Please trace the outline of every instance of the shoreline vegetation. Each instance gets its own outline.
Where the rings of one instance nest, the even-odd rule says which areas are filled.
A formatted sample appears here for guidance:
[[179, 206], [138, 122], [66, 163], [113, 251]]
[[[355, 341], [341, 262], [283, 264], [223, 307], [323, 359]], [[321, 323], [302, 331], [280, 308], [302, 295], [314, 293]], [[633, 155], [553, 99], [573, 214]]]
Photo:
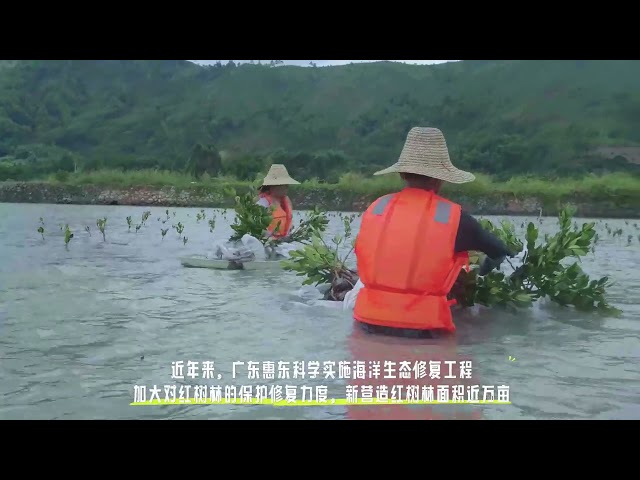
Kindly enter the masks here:
[[[118, 170], [99, 170], [90, 172], [72, 173], [60, 172], [44, 179], [22, 182], [0, 181], [0, 203], [35, 203], [199, 207], [233, 207], [235, 194], [250, 192], [256, 183], [227, 177], [211, 177], [205, 174], [198, 178], [188, 174], [155, 170], [122, 171]], [[640, 177], [626, 173], [614, 173], [600, 176], [588, 175], [578, 178], [514, 177], [507, 181], [498, 181], [484, 175], [476, 175], [476, 181], [462, 185], [446, 185], [441, 194], [461, 204], [471, 214], [492, 215], [556, 215], [565, 205], [571, 205], [580, 217], [640, 218]], [[400, 178], [393, 175], [377, 177], [346, 173], [335, 183], [325, 183], [318, 180], [306, 181], [289, 189], [295, 210], [308, 210], [318, 206], [324, 210], [347, 211], [362, 211], [379, 196], [399, 190], [402, 186]]]

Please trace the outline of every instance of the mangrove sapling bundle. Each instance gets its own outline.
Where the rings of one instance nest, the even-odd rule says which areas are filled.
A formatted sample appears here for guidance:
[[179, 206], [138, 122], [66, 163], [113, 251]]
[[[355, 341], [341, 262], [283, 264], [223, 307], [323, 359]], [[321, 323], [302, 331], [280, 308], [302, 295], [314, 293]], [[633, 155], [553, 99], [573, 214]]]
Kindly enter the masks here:
[[[579, 227], [572, 224], [572, 212], [565, 208], [558, 216], [559, 230], [554, 236], [545, 235], [544, 242], [538, 243], [539, 231], [533, 223], [528, 223], [524, 242], [515, 236], [513, 224], [504, 220], [499, 227], [486, 220], [482, 220], [483, 227], [491, 231], [505, 242], [516, 256], [523, 253], [526, 241], [526, 249], [518, 266], [508, 275], [501, 271], [493, 271], [485, 276], [478, 276], [478, 268], [482, 260], [480, 254], [470, 254], [470, 271], [462, 270], [449, 296], [464, 308], [478, 304], [488, 306], [527, 307], [537, 300], [546, 297], [559, 304], [587, 311], [596, 311], [608, 314], [616, 314], [620, 311], [609, 305], [605, 297], [606, 290], [611, 284], [607, 277], [592, 281], [581, 269], [578, 261], [592, 250], [592, 244], [595, 236], [594, 223], [586, 223]], [[319, 235], [314, 235], [311, 244], [290, 253], [291, 259], [283, 262], [284, 268], [306, 278], [303, 284], [328, 285], [332, 286], [324, 298], [330, 300], [343, 300], [346, 292], [353, 288], [358, 279], [357, 273], [346, 266], [346, 259], [339, 256], [337, 247], [329, 248]], [[345, 229], [345, 237], [351, 234], [350, 227]], [[578, 260], [567, 265], [569, 259]]]
[[[254, 195], [249, 192], [243, 195], [235, 197], [235, 218], [231, 228], [234, 232], [229, 239], [230, 243], [240, 244], [245, 234], [258, 240], [262, 246], [267, 260], [287, 255], [279, 250], [279, 245], [284, 243], [297, 242], [306, 243], [315, 235], [320, 236], [328, 224], [327, 216], [316, 208], [312, 211], [284, 238], [275, 238], [267, 234], [269, 227], [273, 221], [273, 215], [274, 207], [266, 208], [256, 203]], [[229, 260], [229, 269], [243, 269], [243, 260]], [[244, 256], [248, 259], [254, 257], [254, 253], [247, 252], [242, 254], [239, 249], [236, 253], [240, 259]], [[278, 233], [281, 225], [279, 221], [272, 233]], [[217, 254], [218, 256], [223, 255], [219, 248]]]
[[254, 197], [250, 193], [235, 197], [235, 208], [236, 216], [231, 228], [234, 232], [229, 239], [232, 243], [238, 241], [245, 235], [249, 235], [258, 239], [264, 242], [264, 233], [268, 228], [272, 221], [272, 213], [273, 209], [268, 209], [256, 204]]
[[[501, 272], [493, 272], [483, 278], [478, 276], [475, 268], [470, 272], [461, 272], [457, 283], [468, 281], [468, 277], [475, 275], [474, 281], [476, 286], [472, 295], [454, 297], [461, 305], [468, 306], [475, 304], [490, 305], [507, 305], [522, 306], [545, 297], [560, 305], [571, 306], [584, 311], [596, 311], [607, 314], [618, 314], [619, 310], [609, 305], [606, 299], [606, 289], [612, 285], [607, 276], [592, 281], [581, 268], [579, 263], [582, 257], [593, 251], [593, 242], [595, 235], [595, 222], [572, 225], [573, 211], [565, 207], [558, 216], [559, 231], [553, 236], [545, 235], [543, 242], [537, 244], [539, 237], [539, 231], [533, 223], [528, 224], [525, 236], [526, 250], [519, 266], [508, 276]], [[524, 249], [524, 244], [515, 238], [512, 224], [503, 221], [502, 228], [497, 228], [484, 219], [483, 226], [491, 230], [519, 255]], [[573, 264], [568, 262], [574, 258]]]
[[[325, 300], [343, 301], [347, 292], [353, 289], [358, 280], [358, 276], [356, 271], [348, 267], [347, 262], [354, 248], [354, 239], [352, 239], [352, 224], [356, 217], [355, 215], [343, 217], [344, 235], [336, 235], [331, 241], [331, 245], [327, 244], [322, 237], [321, 232], [313, 232], [310, 244], [305, 244], [302, 249], [291, 251], [289, 259], [281, 262], [284, 270], [296, 272], [297, 276], [304, 276], [303, 285], [331, 285], [325, 294]], [[346, 254], [341, 255], [340, 250], [348, 245], [349, 249]]]
[[[229, 240], [236, 243], [245, 235], [249, 235], [261, 241], [265, 247], [276, 245], [284, 240], [267, 237], [265, 233], [273, 220], [273, 212], [276, 207], [265, 208], [256, 204], [254, 196], [250, 193], [235, 198], [236, 203], [235, 208], [236, 216], [231, 228], [234, 232]], [[314, 234], [324, 232], [328, 223], [328, 219], [325, 214], [316, 207], [295, 227], [291, 231], [284, 241], [304, 243], [310, 241]], [[280, 226], [279, 222], [273, 232], [278, 234]]]

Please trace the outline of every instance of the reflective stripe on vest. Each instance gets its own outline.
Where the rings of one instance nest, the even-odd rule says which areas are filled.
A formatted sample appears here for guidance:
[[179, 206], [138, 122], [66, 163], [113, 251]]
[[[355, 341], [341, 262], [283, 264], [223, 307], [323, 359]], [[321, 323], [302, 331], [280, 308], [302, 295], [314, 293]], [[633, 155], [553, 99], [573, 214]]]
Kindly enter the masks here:
[[454, 250], [461, 209], [458, 205], [431, 192], [409, 188], [397, 193], [383, 196], [374, 202], [364, 214], [356, 242], [356, 254], [360, 278], [365, 286], [359, 293], [354, 312], [355, 319], [368, 323], [390, 327], [405, 328], [454, 330], [447, 296], [465, 262], [466, 255], [455, 255]]
[[450, 219], [452, 206], [451, 203], [440, 200], [437, 201], [436, 211], [434, 217], [434, 221], [440, 223], [444, 224], [448, 224]]
[[[446, 224], [449, 222], [451, 214], [452, 205], [449, 201], [438, 200], [434, 217], [434, 221], [439, 223]], [[394, 194], [391, 194], [381, 197], [373, 206], [372, 214], [376, 215], [382, 215], [391, 200], [394, 196]]]
[[377, 215], [381, 215], [383, 214], [386, 207], [394, 196], [394, 194], [390, 194], [382, 197], [375, 203], [372, 214]]

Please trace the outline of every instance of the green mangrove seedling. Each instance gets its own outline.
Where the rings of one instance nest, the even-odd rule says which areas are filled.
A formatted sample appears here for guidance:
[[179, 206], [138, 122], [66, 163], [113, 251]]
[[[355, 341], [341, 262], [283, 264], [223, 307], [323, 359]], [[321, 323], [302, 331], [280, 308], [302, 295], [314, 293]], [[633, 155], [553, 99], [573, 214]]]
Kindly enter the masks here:
[[186, 244], [188, 241], [188, 237], [184, 236], [183, 239], [183, 245], [187, 245]]
[[208, 221], [209, 229], [210, 229], [210, 233], [214, 233], [213, 232], [215, 228], [216, 221], [214, 216], [213, 218]]
[[179, 221], [177, 225], [173, 225], [173, 227], [176, 231], [179, 236], [181, 235], [184, 230], [184, 225], [180, 222]]
[[89, 226], [85, 226], [85, 231], [89, 234], [90, 238], [92, 236], [90, 231], [90, 227]]
[[74, 235], [71, 231], [68, 224], [64, 226], [64, 239], [65, 247], [68, 251], [68, 245], [71, 240], [74, 236]]
[[162, 240], [164, 240], [164, 238], [169, 229], [161, 229]]
[[40, 225], [37, 230], [39, 234], [40, 233], [44, 242], [45, 239], [44, 234], [44, 221], [42, 217], [39, 218], [40, 224]]
[[106, 236], [105, 231], [106, 227], [107, 219], [105, 216], [104, 218], [100, 219], [97, 220], [96, 224], [103, 237], [103, 241], [107, 242], [106, 241]]
[[[312, 238], [314, 234], [324, 232], [328, 224], [328, 219], [325, 213], [322, 212], [317, 206], [307, 214], [306, 218], [302, 219], [297, 227], [293, 228], [288, 236], [288, 240], [291, 242], [298, 242], [303, 243], [307, 242]], [[344, 222], [345, 228], [351, 229], [351, 224], [357, 216], [353, 215], [342, 218], [348, 220]], [[348, 223], [349, 227], [345, 227]]]
[[141, 224], [137, 224], [135, 228], [136, 234], [137, 234], [140, 229], [142, 225]]
[[128, 227], [128, 230], [129, 232], [132, 226], [132, 218], [131, 216], [127, 216], [126, 219]]
[[149, 211], [145, 211], [142, 216], [142, 225], [145, 225], [146, 221], [147, 221], [151, 214], [151, 212]]

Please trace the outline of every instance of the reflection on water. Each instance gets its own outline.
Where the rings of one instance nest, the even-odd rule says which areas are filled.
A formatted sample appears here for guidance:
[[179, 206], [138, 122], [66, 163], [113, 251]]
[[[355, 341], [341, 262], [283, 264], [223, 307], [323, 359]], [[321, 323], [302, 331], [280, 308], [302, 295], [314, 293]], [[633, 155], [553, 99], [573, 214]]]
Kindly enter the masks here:
[[[290, 273], [221, 271], [181, 268], [178, 256], [208, 252], [215, 240], [228, 238], [233, 214], [217, 212], [216, 230], [211, 234], [206, 221], [196, 222], [197, 209], [170, 209], [178, 214], [163, 225], [156, 218], [165, 218], [164, 208], [28, 205], [0, 204], [0, 379], [0, 418], [59, 418], [240, 418], [244, 419], [439, 418], [532, 419], [555, 418], [640, 418], [640, 328], [638, 324], [640, 275], [636, 269], [640, 232], [629, 222], [611, 220], [605, 223], [626, 231], [622, 237], [610, 238], [601, 220], [598, 227], [601, 237], [595, 258], [585, 259], [584, 268], [592, 275], [609, 275], [619, 283], [611, 290], [611, 301], [625, 310], [621, 317], [604, 319], [547, 304], [538, 304], [529, 310], [515, 314], [494, 309], [477, 309], [456, 312], [457, 335], [446, 340], [428, 342], [362, 335], [339, 305], [319, 301], [313, 289], [300, 289], [300, 279]], [[162, 385], [182, 382], [186, 385], [213, 384], [217, 381], [200, 379], [171, 380], [171, 362], [178, 360], [213, 361], [225, 384], [252, 385], [269, 382], [245, 378], [230, 379], [233, 362], [384, 360], [414, 361], [434, 359], [471, 360], [474, 377], [465, 383], [510, 387], [512, 405], [399, 408], [340, 407], [196, 406], [131, 407], [134, 385]], [[343, 397], [348, 380], [280, 379], [280, 385], [327, 385], [332, 395]], [[181, 221], [189, 241], [185, 246], [173, 229], [162, 240], [160, 229]], [[130, 214], [137, 223], [146, 209], [152, 212], [146, 226], [128, 233], [126, 218]], [[75, 235], [66, 251], [59, 225], [68, 223]], [[106, 243], [96, 228], [96, 219], [107, 216]], [[45, 218], [45, 242], [37, 232], [39, 216]], [[336, 233], [340, 227], [339, 218], [333, 218], [329, 228]], [[554, 219], [545, 219], [543, 229], [553, 231]], [[634, 234], [634, 241], [627, 246], [627, 234]], [[524, 219], [514, 219], [518, 228]]]

